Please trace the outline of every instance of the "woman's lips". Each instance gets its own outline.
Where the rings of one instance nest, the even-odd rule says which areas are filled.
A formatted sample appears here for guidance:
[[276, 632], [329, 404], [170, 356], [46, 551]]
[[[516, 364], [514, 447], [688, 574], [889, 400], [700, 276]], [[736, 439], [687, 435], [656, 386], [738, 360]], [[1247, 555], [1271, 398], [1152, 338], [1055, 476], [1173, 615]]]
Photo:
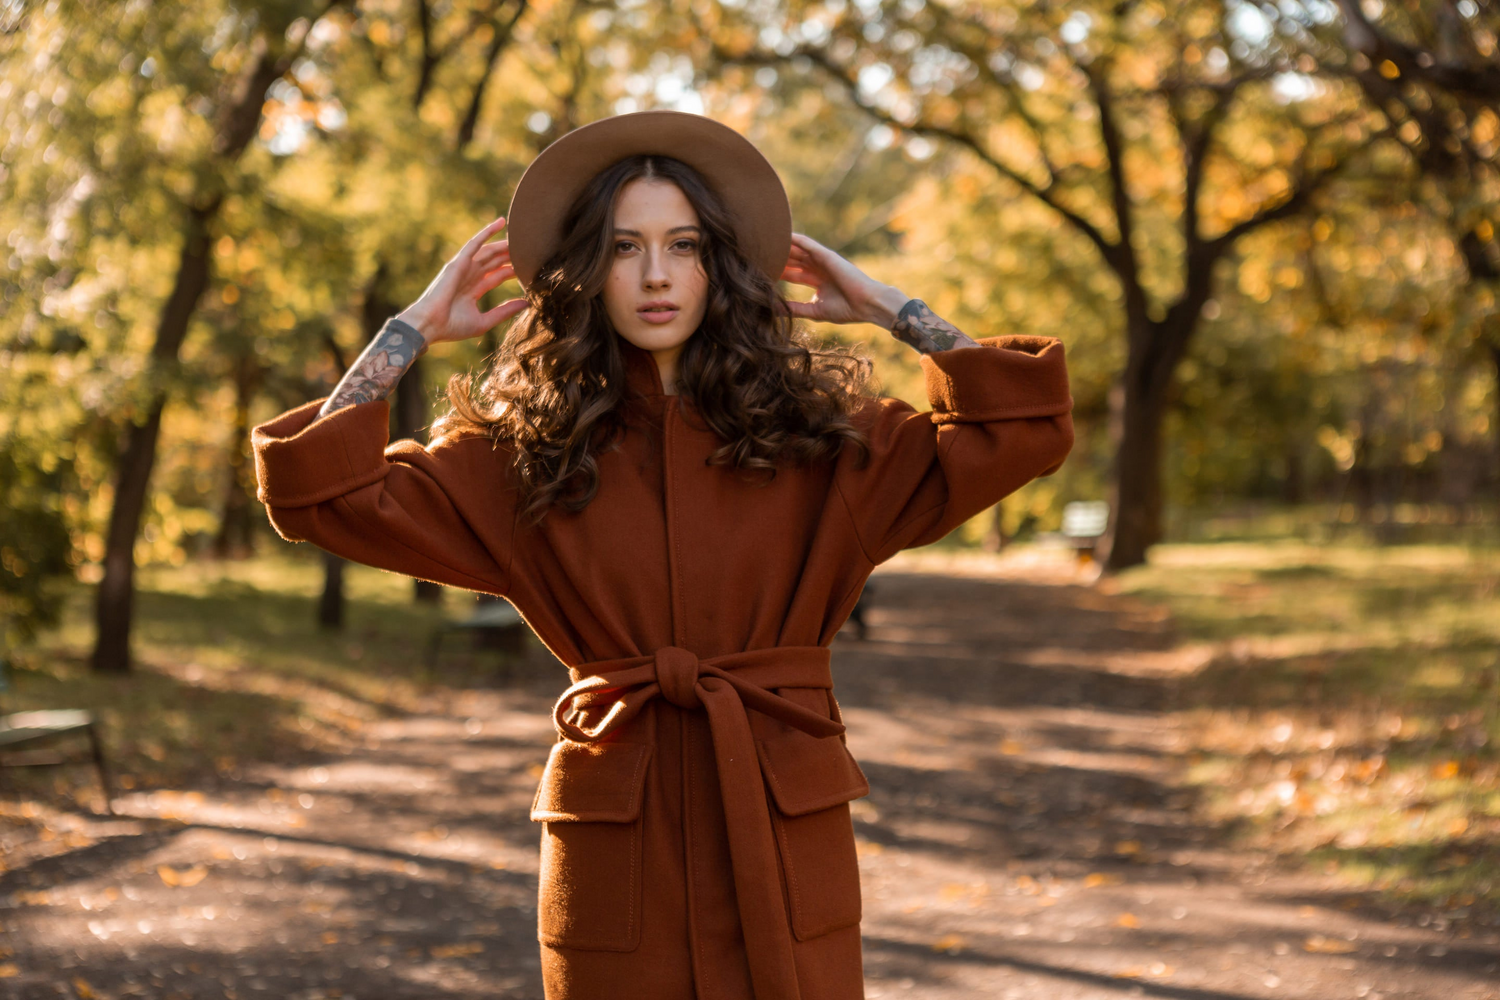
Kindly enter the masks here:
[[656, 308], [658, 309], [638, 310], [638, 315], [648, 323], [661, 324], [668, 322], [677, 316], [680, 310], [675, 308], [667, 309]]

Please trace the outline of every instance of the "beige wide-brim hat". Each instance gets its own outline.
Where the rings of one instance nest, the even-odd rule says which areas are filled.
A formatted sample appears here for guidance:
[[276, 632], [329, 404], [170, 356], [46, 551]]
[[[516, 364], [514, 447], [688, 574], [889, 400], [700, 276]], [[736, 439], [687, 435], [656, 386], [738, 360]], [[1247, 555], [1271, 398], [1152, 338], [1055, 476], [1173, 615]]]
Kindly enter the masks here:
[[792, 225], [788, 195], [775, 169], [751, 142], [735, 130], [706, 116], [669, 110], [653, 110], [616, 115], [579, 127], [551, 143], [528, 165], [513, 194], [506, 225], [511, 260], [519, 284], [528, 289], [541, 267], [562, 242], [564, 215], [595, 174], [633, 154], [658, 154], [675, 158], [696, 169], [729, 209], [742, 252], [763, 268], [773, 281], [780, 278], [790, 253]]

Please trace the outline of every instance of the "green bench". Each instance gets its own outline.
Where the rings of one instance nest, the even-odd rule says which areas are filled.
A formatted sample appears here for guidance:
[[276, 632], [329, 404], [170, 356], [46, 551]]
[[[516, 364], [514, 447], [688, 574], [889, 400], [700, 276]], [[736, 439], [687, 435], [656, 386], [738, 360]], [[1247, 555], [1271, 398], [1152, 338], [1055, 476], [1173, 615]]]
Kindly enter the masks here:
[[514, 607], [507, 600], [486, 596], [479, 599], [470, 616], [462, 621], [444, 623], [434, 630], [429, 641], [425, 659], [429, 669], [435, 667], [446, 637], [466, 634], [472, 637], [473, 645], [477, 648], [501, 652], [505, 658], [507, 677], [511, 660], [522, 655], [526, 648], [526, 638], [530, 630]]
[[[0, 767], [47, 766], [84, 762], [84, 758], [65, 756], [51, 746], [66, 737], [82, 734], [88, 740], [92, 762], [95, 766], [104, 795], [105, 812], [113, 817], [111, 787], [99, 732], [99, 721], [89, 711], [72, 709], [26, 711], [0, 715]], [[0, 697], [8, 691], [8, 662], [0, 655]]]

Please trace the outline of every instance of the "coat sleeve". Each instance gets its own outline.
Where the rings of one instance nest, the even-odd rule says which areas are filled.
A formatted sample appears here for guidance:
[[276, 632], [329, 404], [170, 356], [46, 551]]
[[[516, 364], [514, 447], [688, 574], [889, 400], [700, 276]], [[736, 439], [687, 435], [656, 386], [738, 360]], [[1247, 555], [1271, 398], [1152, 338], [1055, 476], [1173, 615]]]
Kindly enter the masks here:
[[870, 444], [869, 460], [860, 466], [852, 449], [844, 449], [833, 477], [866, 557], [878, 564], [905, 548], [931, 543], [1035, 478], [1057, 472], [1073, 445], [1072, 404], [1062, 342], [1052, 337], [1013, 335], [978, 339], [978, 345], [921, 355], [930, 410], [921, 413], [903, 401], [891, 398], [871, 399], [859, 415]]
[[508, 591], [516, 506], [514, 488], [506, 484], [506, 458], [483, 436], [441, 438], [426, 446], [410, 439], [388, 444], [389, 405], [385, 400], [355, 404], [319, 418], [322, 400], [314, 400], [253, 429], [252, 438], [260, 500], [266, 507], [272, 524], [287, 541], [307, 541], [353, 561], [452, 586], [504, 596]]

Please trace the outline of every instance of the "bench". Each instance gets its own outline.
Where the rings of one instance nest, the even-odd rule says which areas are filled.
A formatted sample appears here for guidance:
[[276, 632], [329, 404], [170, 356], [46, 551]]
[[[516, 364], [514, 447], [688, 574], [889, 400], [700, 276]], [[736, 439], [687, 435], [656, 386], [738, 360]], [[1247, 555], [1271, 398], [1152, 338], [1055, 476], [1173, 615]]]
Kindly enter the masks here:
[[444, 623], [435, 629], [429, 641], [426, 656], [426, 664], [429, 669], [435, 666], [445, 638], [450, 635], [472, 635], [475, 648], [499, 651], [509, 657], [523, 655], [529, 629], [520, 615], [507, 600], [487, 596], [481, 596], [472, 614], [462, 621]]
[[1062, 520], [1061, 534], [1075, 550], [1080, 561], [1089, 562], [1095, 558], [1098, 541], [1106, 533], [1109, 517], [1109, 504], [1104, 501], [1075, 501], [1064, 504]]
[[[95, 767], [104, 796], [104, 813], [113, 816], [112, 801], [113, 795], [102, 746], [99, 721], [89, 711], [72, 709], [26, 711], [0, 715], [0, 767], [49, 766], [84, 762], [84, 758], [66, 756], [50, 748], [50, 744], [70, 735], [84, 735], [89, 743], [91, 760]], [[7, 661], [0, 655], [0, 696], [8, 690]]]

